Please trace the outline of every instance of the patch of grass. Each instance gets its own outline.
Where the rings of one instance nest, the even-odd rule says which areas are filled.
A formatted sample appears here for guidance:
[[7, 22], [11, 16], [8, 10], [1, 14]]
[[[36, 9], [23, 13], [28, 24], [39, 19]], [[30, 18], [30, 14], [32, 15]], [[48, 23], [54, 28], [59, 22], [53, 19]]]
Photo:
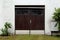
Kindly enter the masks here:
[[27, 35], [16, 35], [12, 36], [0, 36], [0, 40], [60, 40], [60, 37], [54, 36], [42, 35], [29, 35], [31, 36]]

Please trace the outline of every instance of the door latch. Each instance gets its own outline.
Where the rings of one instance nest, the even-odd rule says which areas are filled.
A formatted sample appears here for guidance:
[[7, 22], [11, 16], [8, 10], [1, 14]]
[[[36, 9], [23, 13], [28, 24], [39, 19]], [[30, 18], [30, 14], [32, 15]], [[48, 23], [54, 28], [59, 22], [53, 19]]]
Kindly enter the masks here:
[[30, 25], [31, 23], [31, 18], [30, 20]]

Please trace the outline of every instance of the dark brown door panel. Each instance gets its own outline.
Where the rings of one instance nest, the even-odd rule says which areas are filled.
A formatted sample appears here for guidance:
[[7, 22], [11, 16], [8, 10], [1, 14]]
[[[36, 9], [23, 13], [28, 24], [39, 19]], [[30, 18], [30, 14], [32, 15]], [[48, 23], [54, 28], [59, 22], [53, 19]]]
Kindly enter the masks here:
[[28, 15], [16, 15], [15, 21], [16, 29], [17, 30], [28, 30], [29, 28], [29, 24], [28, 26], [29, 22], [29, 18]]
[[30, 21], [31, 19], [31, 24], [29, 25], [31, 25], [30, 29], [33, 30], [44, 30], [44, 18], [42, 14], [42, 16], [38, 15], [34, 16], [36, 15], [31, 16], [31, 17]]

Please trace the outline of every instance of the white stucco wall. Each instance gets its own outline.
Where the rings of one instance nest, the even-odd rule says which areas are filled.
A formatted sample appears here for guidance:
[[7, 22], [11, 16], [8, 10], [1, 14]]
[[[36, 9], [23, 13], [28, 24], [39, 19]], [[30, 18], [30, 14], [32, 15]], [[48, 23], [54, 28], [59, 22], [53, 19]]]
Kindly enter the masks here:
[[14, 19], [15, 15], [14, 10], [15, 12], [14, 7], [14, 0], [0, 0], [0, 12], [1, 10], [0, 15], [0, 28], [1, 30], [4, 26], [5, 22], [10, 22], [12, 25], [12, 27], [9, 31], [14, 34], [15, 26], [15, 20], [14, 22], [15, 18]]
[[[45, 3], [46, 7], [45, 8], [45, 33], [47, 34], [51, 34], [50, 30], [51, 32], [51, 27], [52, 27], [54, 23], [53, 22], [51, 26], [51, 24], [52, 16], [55, 10], [55, 8], [59, 8], [60, 6], [60, 0], [46, 0]], [[57, 28], [56, 28], [52, 30], [57, 30]]]
[[1, 33], [1, 29], [3, 26], [3, 18], [2, 9], [2, 5], [3, 1], [1, 0], [0, 1], [0, 35]]
[[[51, 26], [50, 23], [52, 19], [52, 17], [51, 17], [54, 11], [54, 8], [56, 8], [60, 7], [60, 0], [0, 0], [0, 30], [2, 28], [4, 23], [7, 21], [11, 22], [13, 26], [12, 27], [11, 32], [14, 33], [15, 25], [15, 18], [14, 5], [45, 5], [45, 33], [47, 34], [51, 34], [51, 29], [50, 31]], [[15, 3], [14, 4], [14, 2], [15, 2]]]
[[45, 4], [45, 0], [15, 0], [15, 5], [42, 5], [40, 4], [44, 5]]

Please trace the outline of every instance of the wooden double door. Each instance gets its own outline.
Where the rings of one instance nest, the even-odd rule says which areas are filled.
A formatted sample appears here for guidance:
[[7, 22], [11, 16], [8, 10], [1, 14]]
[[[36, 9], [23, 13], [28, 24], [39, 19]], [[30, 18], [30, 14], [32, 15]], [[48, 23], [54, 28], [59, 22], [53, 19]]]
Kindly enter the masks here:
[[45, 19], [44, 15], [45, 11], [44, 13], [44, 8], [39, 8], [41, 9], [37, 8], [15, 8], [15, 29], [18, 30], [44, 30], [44, 17]]

